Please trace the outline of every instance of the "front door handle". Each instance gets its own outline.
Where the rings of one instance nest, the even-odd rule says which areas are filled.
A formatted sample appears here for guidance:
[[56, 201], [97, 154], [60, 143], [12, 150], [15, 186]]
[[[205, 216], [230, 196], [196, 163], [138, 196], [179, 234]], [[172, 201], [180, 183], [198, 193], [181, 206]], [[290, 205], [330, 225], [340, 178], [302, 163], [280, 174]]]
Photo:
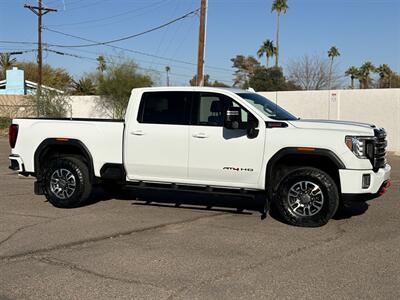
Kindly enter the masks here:
[[145, 134], [142, 130], [138, 130], [136, 131], [132, 131], [131, 134], [134, 135], [139, 136], [143, 136]]
[[197, 133], [192, 135], [194, 136], [192, 137], [196, 138], [200, 138], [202, 139], [210, 137], [206, 134], [204, 133]]

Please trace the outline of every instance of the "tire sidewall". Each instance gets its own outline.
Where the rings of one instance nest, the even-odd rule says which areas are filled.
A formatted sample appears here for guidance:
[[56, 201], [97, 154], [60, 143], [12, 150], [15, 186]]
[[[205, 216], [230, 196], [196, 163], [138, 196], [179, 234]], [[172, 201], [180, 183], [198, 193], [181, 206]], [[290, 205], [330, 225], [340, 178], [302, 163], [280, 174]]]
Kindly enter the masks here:
[[[88, 174], [87, 167], [85, 170], [83, 163], [78, 163], [76, 159], [72, 158], [62, 158], [60, 159], [56, 159], [50, 162], [49, 166], [47, 167], [44, 175], [43, 190], [46, 197], [51, 204], [57, 207], [62, 208], [70, 208], [79, 206], [81, 204], [83, 196], [85, 193], [86, 182], [88, 179]], [[54, 172], [59, 169], [66, 169], [72, 173], [75, 178], [76, 184], [76, 188], [72, 195], [66, 199], [62, 199], [52, 192], [50, 187], [51, 177]]]
[[[279, 212], [286, 222], [295, 226], [312, 227], [316, 227], [324, 225], [331, 219], [338, 209], [339, 201], [338, 189], [332, 178], [327, 174], [319, 169], [309, 168], [303, 168], [294, 170], [288, 174], [280, 184], [277, 195], [276, 204]], [[315, 215], [306, 217], [297, 215], [291, 211], [288, 201], [288, 196], [290, 188], [296, 183], [302, 181], [309, 181], [319, 186], [323, 194], [324, 200], [322, 209], [317, 213]]]

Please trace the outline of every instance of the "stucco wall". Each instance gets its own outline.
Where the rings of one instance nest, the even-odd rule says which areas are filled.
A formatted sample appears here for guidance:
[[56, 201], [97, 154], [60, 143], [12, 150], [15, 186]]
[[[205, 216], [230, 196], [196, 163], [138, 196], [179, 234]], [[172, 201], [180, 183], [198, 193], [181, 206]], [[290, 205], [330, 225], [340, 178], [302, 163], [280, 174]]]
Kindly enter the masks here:
[[397, 152], [400, 155], [400, 89], [369, 89], [367, 90], [349, 90], [321, 91], [301, 91], [279, 92], [262, 92], [262, 94], [273, 101], [277, 101], [278, 104], [297, 116], [306, 119], [327, 119], [348, 120], [372, 123], [387, 130], [388, 136], [388, 150]]
[[99, 104], [100, 96], [70, 96], [71, 102], [70, 101], [71, 107], [70, 115], [72, 112], [72, 117], [79, 118], [111, 118], [112, 114], [107, 112], [103, 110]]

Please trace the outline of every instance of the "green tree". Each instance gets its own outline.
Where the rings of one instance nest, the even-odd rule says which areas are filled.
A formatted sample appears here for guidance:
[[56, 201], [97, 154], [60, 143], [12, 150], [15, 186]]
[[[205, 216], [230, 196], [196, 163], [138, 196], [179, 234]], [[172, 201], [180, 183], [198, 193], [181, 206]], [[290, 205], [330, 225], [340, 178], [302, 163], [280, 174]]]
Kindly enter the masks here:
[[397, 73], [393, 72], [391, 75], [390, 80], [390, 87], [393, 88], [400, 88], [400, 77]]
[[249, 82], [250, 87], [257, 91], [277, 91], [296, 90], [300, 89], [293, 82], [287, 81], [284, 76], [281, 68], [271, 67], [273, 68], [258, 67], [255, 71], [250, 77]]
[[[42, 68], [42, 83], [46, 86], [64, 91], [69, 91], [73, 89], [73, 82], [74, 82], [72, 77], [65, 69], [61, 68], [54, 68], [48, 64], [44, 64]], [[37, 82], [38, 67], [36, 63], [32, 62], [19, 62], [15, 64], [19, 69], [24, 70], [25, 80], [31, 81], [33, 82]]]
[[230, 87], [230, 86], [224, 83], [217, 80], [213, 81], [210, 85], [212, 87]]
[[379, 88], [391, 88], [391, 81], [393, 73], [393, 72], [390, 67], [386, 64], [381, 64], [380, 66], [376, 68], [375, 72], [379, 74]]
[[[189, 81], [190, 86], [197, 86], [197, 75], [194, 75]], [[203, 76], [204, 86], [209, 86], [210, 82], [209, 83], [210, 75], [206, 74]]]
[[372, 80], [370, 76], [371, 73], [375, 71], [375, 68], [371, 61], [366, 61], [359, 69], [359, 75], [360, 87], [364, 89], [368, 89], [370, 86], [372, 82]]
[[25, 102], [28, 108], [29, 113], [38, 117], [59, 118], [67, 117], [69, 111], [71, 107], [70, 104], [70, 99], [68, 95], [52, 90], [43, 89], [39, 101], [35, 95], [30, 95], [25, 98]]
[[148, 75], [140, 73], [138, 65], [133, 61], [128, 59], [124, 59], [119, 62], [110, 62], [103, 74], [96, 73], [95, 75], [98, 92], [101, 96], [99, 104], [104, 111], [108, 112], [112, 112], [112, 118], [123, 118], [125, 113], [131, 92], [133, 88], [146, 87], [153, 86], [153, 79]]
[[267, 39], [267, 40], [264, 41], [257, 52], [258, 57], [260, 58], [264, 56], [265, 54], [266, 58], [266, 66], [268, 69], [269, 65], [269, 59], [274, 56], [276, 51], [276, 47], [274, 45], [272, 40]]
[[101, 56], [98, 56], [96, 60], [97, 60], [98, 63], [97, 70], [101, 72], [102, 73], [106, 70], [107, 66], [106, 64], [106, 60], [104, 56], [103, 55], [99, 55]]
[[16, 59], [15, 58], [11, 58], [11, 55], [8, 53], [0, 53], [0, 80], [5, 79], [6, 75], [6, 71], [10, 69], [16, 63]]
[[350, 76], [351, 80], [351, 88], [354, 89], [354, 81], [359, 75], [359, 69], [357, 67], [353, 66], [352, 66], [348, 68], [345, 73], [346, 76]]
[[280, 17], [281, 13], [285, 14], [288, 9], [287, 0], [274, 0], [272, 4], [272, 7], [271, 12], [277, 12], [277, 23], [276, 40], [276, 44], [275, 63], [275, 67], [279, 67], [279, 50], [280, 52], [279, 45], [279, 41], [280, 21]]
[[96, 87], [93, 82], [91, 78], [87, 77], [86, 77], [79, 79], [79, 81], [78, 82], [74, 82], [74, 89], [73, 94], [76, 95], [95, 95], [96, 93]]
[[[213, 81], [210, 81], [210, 75], [206, 74], [204, 76], [204, 86], [211, 87], [229, 87], [229, 86], [217, 80]], [[192, 79], [189, 82], [190, 86], [197, 86], [197, 75], [194, 75]]]
[[333, 46], [329, 49], [328, 54], [329, 59], [330, 57], [330, 63], [329, 80], [329, 89], [331, 89], [332, 74], [332, 70], [334, 58], [340, 56], [339, 50], [334, 46]]
[[236, 70], [235, 71], [234, 86], [237, 86], [241, 88], [246, 89], [249, 87], [249, 80], [250, 76], [254, 73], [255, 69], [259, 67], [261, 65], [260, 64], [257, 60], [257, 59], [252, 56], [237, 55], [236, 57], [231, 59], [233, 66]]

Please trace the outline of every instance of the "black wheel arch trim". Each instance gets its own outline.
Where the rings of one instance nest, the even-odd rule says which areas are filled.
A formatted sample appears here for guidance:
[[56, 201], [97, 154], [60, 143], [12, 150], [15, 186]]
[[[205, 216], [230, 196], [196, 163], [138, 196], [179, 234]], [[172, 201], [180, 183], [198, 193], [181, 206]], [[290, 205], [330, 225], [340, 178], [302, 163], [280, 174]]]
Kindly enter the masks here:
[[100, 171], [100, 175], [101, 179], [119, 181], [125, 181], [126, 179], [126, 172], [123, 164], [115, 163], [106, 163], [101, 167]]
[[287, 147], [280, 150], [271, 157], [268, 162], [266, 170], [265, 187], [268, 192], [272, 192], [271, 187], [267, 185], [270, 182], [273, 175], [273, 171], [276, 164], [280, 159], [287, 155], [299, 155], [319, 156], [323, 156], [328, 158], [336, 165], [338, 169], [346, 169], [344, 164], [336, 154], [332, 151], [328, 149], [320, 148], [307, 148], [291, 147]]
[[94, 167], [92, 155], [86, 146], [83, 142], [77, 139], [66, 139], [48, 138], [41, 142], [41, 143], [37, 148], [34, 155], [34, 171], [37, 177], [41, 166], [40, 163], [40, 158], [42, 153], [53, 146], [64, 146], [66, 145], [74, 147], [78, 149], [80, 153], [82, 153], [89, 165], [89, 175], [92, 181], [95, 177], [94, 172]]

